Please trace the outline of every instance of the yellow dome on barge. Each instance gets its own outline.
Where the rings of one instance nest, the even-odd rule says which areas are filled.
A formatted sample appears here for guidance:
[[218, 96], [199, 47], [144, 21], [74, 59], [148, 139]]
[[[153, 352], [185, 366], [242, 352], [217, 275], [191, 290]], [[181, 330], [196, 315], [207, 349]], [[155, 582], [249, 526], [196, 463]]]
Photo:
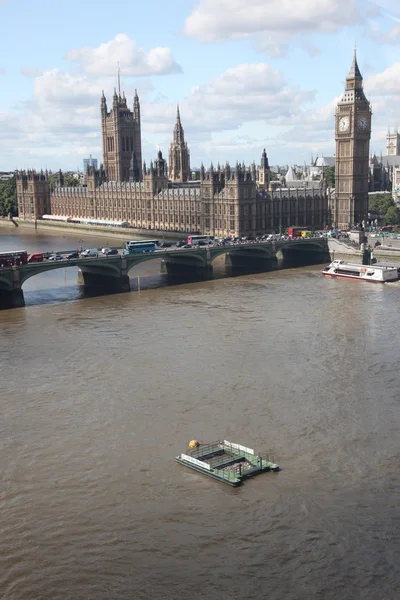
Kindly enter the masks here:
[[199, 442], [196, 440], [191, 440], [189, 443], [189, 448], [192, 449], [197, 448], [199, 446]]

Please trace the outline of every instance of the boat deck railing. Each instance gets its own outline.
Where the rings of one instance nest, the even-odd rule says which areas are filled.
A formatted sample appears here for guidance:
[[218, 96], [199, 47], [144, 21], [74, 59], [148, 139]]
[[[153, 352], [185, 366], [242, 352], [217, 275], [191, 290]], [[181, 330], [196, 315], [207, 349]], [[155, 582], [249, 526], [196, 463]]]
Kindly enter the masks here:
[[265, 469], [274, 463], [273, 457], [260, 457], [245, 451], [227, 446], [222, 441], [218, 441], [202, 445], [189, 451], [188, 455], [200, 461], [208, 464], [211, 469], [219, 471], [224, 478], [231, 479], [237, 479]]
[[187, 453], [194, 458], [208, 462], [208, 460], [212, 458], [218, 454], [224, 454], [225, 450], [221, 442], [217, 441], [207, 444], [202, 444], [195, 448], [188, 451]]

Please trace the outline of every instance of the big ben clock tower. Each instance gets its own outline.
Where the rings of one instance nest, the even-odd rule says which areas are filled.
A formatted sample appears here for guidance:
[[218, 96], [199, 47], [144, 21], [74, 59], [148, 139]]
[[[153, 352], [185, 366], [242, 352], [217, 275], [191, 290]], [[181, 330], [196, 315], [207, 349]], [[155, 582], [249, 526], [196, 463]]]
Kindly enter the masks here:
[[346, 89], [337, 106], [335, 121], [336, 156], [335, 161], [335, 199], [333, 207], [333, 218], [334, 226], [340, 229], [346, 229], [367, 219], [368, 209], [368, 187], [369, 147], [371, 132], [371, 112], [370, 105], [363, 91], [363, 80], [356, 60], [356, 51], [354, 51], [354, 58], [346, 80]]

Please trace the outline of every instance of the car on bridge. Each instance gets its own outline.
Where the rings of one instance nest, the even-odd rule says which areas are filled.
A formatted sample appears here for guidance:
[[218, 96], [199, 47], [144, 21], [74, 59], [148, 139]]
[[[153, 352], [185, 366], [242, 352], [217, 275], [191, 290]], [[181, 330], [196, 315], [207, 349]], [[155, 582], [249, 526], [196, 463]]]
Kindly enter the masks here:
[[108, 248], [106, 247], [101, 249], [102, 254], [107, 255], [114, 255], [118, 254], [118, 250], [114, 248]]
[[86, 249], [82, 252], [81, 252], [80, 256], [84, 258], [94, 257], [98, 257], [98, 250], [96, 249]]
[[64, 255], [64, 258], [68, 260], [74, 259], [78, 259], [79, 257], [79, 253], [77, 252], [71, 252], [71, 253]]
[[64, 260], [64, 257], [59, 254], [53, 254], [48, 257], [49, 262], [50, 261], [57, 261]]
[[38, 262], [42, 262], [44, 259], [44, 257], [42, 253], [33, 253], [35, 254], [30, 254], [28, 258], [28, 263]]

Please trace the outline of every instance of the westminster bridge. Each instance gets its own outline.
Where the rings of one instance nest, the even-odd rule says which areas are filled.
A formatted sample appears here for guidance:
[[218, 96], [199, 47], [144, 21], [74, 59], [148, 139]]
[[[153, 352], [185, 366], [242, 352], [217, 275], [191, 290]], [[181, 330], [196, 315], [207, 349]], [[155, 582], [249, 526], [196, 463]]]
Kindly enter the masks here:
[[225, 263], [231, 274], [258, 272], [323, 263], [330, 260], [328, 242], [325, 238], [297, 239], [291, 240], [234, 243], [227, 245], [215, 245], [207, 247], [177, 248], [158, 249], [150, 253], [123, 254], [93, 257], [84, 257], [40, 262], [0, 268], [0, 309], [24, 306], [23, 284], [31, 277], [48, 271], [70, 267], [78, 267], [82, 274], [85, 288], [92, 294], [98, 295], [130, 291], [129, 271], [140, 263], [162, 258], [162, 271], [175, 280], [194, 281], [210, 279], [213, 275], [213, 261], [221, 255], [225, 255]]

